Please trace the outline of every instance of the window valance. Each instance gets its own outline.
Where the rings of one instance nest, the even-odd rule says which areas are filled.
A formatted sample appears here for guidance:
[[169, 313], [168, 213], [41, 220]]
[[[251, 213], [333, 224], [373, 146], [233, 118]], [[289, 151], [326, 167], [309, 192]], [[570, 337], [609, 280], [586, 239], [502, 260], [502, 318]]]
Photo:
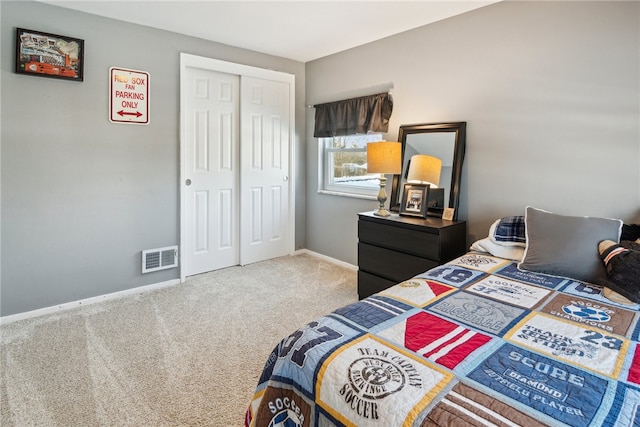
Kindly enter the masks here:
[[393, 108], [393, 100], [390, 93], [381, 93], [373, 95], [315, 105], [315, 124], [314, 137], [328, 137], [348, 135], [359, 133], [364, 134], [370, 131], [375, 132], [387, 132], [389, 121]]

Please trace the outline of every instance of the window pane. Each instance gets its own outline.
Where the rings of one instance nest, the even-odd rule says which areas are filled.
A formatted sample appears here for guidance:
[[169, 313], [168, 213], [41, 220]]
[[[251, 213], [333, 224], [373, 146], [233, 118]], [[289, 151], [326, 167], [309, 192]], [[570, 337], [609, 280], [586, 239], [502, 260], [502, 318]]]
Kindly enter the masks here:
[[323, 189], [329, 191], [349, 194], [368, 195], [376, 195], [379, 188], [379, 174], [368, 174], [367, 169], [366, 146], [368, 142], [382, 141], [382, 134], [367, 134], [327, 138], [323, 140], [324, 161], [326, 162], [322, 179]]
[[356, 152], [333, 152], [333, 162], [334, 167], [333, 174], [333, 184], [356, 186], [364, 188], [375, 188], [379, 186], [378, 174], [367, 174], [366, 151], [358, 151]]

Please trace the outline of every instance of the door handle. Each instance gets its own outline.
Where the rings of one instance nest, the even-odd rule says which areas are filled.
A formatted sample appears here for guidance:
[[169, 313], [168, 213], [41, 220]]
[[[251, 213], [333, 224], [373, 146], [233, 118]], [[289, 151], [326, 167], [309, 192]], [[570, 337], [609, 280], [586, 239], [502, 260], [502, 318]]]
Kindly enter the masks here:
[[284, 177], [283, 175], [283, 180], [284, 182], [288, 181], [289, 178], [286, 174]]
[[185, 185], [188, 186], [190, 186], [192, 182], [191, 181], [190, 179], [186, 179], [185, 181]]

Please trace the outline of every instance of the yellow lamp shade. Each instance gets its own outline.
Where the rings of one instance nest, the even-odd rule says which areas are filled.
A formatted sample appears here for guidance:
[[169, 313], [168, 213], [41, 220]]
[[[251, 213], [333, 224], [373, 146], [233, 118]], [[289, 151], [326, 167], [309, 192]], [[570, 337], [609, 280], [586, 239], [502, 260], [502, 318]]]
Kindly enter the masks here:
[[440, 174], [441, 176], [442, 161], [436, 157], [425, 155], [415, 155], [411, 157], [407, 178], [407, 181], [418, 181], [422, 183], [428, 183], [435, 187], [439, 186]]
[[367, 144], [367, 171], [370, 173], [395, 174], [401, 174], [401, 143], [397, 142], [390, 142], [384, 141], [382, 142], [373, 142]]

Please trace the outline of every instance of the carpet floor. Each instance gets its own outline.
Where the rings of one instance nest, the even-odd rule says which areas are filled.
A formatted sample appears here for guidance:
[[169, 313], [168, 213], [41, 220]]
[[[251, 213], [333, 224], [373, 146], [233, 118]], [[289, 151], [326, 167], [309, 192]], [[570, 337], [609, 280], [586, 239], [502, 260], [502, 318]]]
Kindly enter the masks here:
[[0, 426], [240, 426], [266, 358], [279, 340], [313, 319], [357, 300], [356, 272], [307, 254], [274, 259], [242, 267], [233, 267], [191, 277], [183, 284], [14, 322], [0, 326]]

